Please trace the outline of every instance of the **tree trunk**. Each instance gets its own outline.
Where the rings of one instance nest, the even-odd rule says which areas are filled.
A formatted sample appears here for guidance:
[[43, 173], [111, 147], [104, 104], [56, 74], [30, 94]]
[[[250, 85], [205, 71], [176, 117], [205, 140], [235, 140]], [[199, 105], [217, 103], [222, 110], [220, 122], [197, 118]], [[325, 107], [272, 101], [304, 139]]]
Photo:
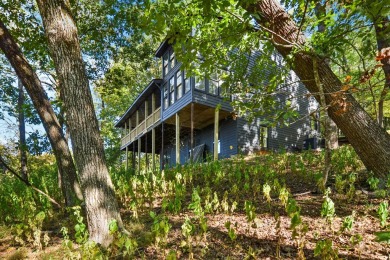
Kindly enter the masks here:
[[53, 109], [38, 77], [24, 56], [9, 32], [1, 20], [0, 21], [0, 47], [11, 64], [31, 99], [37, 111], [52, 147], [58, 167], [61, 172], [63, 187], [62, 185], [62, 190], [65, 200], [66, 206], [74, 206], [77, 202], [77, 194], [81, 195], [79, 191], [79, 187], [76, 169], [67, 143], [64, 138], [63, 133]]
[[27, 167], [27, 151], [25, 131], [25, 126], [24, 105], [24, 97], [23, 84], [20, 79], [19, 81], [18, 79], [18, 112], [19, 134], [19, 150], [20, 156], [21, 172], [21, 176], [23, 179], [28, 180]]
[[67, 124], [69, 128], [76, 164], [79, 170], [80, 180], [84, 195], [90, 239], [106, 248], [112, 241], [112, 236], [109, 231], [109, 222], [115, 219], [121, 229], [123, 226], [112, 182], [110, 178], [106, 164], [102, 140], [99, 133], [99, 129], [85, 68], [82, 58], [76, 25], [71, 14], [70, 2], [66, 0], [37, 0], [38, 5], [45, 29], [49, 48], [59, 79], [65, 109], [67, 117]]
[[[390, 137], [367, 113], [352, 96], [349, 92], [341, 91], [342, 83], [332, 71], [327, 64], [318, 60], [320, 80], [326, 94], [326, 103], [328, 107], [328, 114], [346, 136], [353, 147], [367, 168], [375, 173], [376, 176], [385, 178], [390, 168]], [[315, 82], [313, 72], [313, 56], [303, 51], [306, 41], [304, 36], [295, 23], [276, 0], [259, 0], [257, 3], [244, 6], [249, 13], [253, 14], [255, 19], [263, 28], [271, 33], [272, 43], [281, 55], [286, 58], [289, 55], [293, 55], [292, 68], [302, 81], [310, 92], [319, 100], [319, 90]]]
[[381, 127], [383, 127], [384, 106], [384, 102], [390, 89], [390, 21], [388, 17], [379, 16], [374, 22], [375, 32], [377, 43], [378, 55], [381, 59], [382, 67], [385, 77], [385, 83], [383, 88], [381, 92], [380, 98], [378, 102], [378, 122]]
[[[327, 116], [326, 115], [325, 124], [325, 131], [327, 136], [325, 142], [329, 145], [327, 145], [326, 149], [332, 149], [330, 150], [336, 149], [339, 147], [338, 140], [338, 129], [336, 123]], [[315, 13], [318, 19], [320, 19], [326, 16], [327, 4], [327, 2], [317, 2], [315, 9]], [[320, 21], [318, 25], [317, 30], [319, 33], [324, 33], [326, 29], [326, 25], [324, 21]], [[328, 45], [324, 50], [325, 54], [328, 55], [329, 51]], [[325, 60], [327, 64], [329, 64], [329, 60], [327, 57]], [[325, 151], [326, 154], [332, 152], [330, 151]], [[330, 170], [330, 166], [326, 165], [325, 168], [329, 168]], [[330, 158], [329, 160], [329, 164], [331, 162]]]
[[319, 120], [323, 123], [324, 128], [325, 150], [324, 162], [323, 177], [321, 183], [319, 183], [319, 187], [322, 192], [325, 192], [326, 188], [326, 185], [331, 167], [331, 158], [332, 154], [331, 147], [331, 135], [332, 135], [330, 127], [330, 123], [331, 119], [329, 117], [327, 113], [327, 106], [324, 92], [323, 87], [321, 83], [318, 71], [318, 61], [314, 56], [313, 61], [313, 65], [314, 79], [317, 86], [320, 92], [319, 94], [320, 104], [320, 108], [323, 110], [322, 117], [323, 118]]

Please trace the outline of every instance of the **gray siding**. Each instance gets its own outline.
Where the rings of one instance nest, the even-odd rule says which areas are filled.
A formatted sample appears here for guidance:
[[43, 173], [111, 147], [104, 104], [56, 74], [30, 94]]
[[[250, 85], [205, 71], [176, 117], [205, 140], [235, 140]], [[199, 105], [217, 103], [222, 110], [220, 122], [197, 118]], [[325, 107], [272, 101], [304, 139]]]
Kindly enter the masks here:
[[168, 107], [168, 108], [163, 110], [162, 113], [162, 120], [164, 121], [174, 115], [184, 107], [192, 102], [192, 91], [188, 91], [190, 92], [185, 93], [180, 99], [173, 104]]
[[[237, 149], [238, 145], [237, 140], [237, 121], [230, 118], [220, 120], [219, 140], [220, 138], [220, 148], [219, 159], [228, 158], [233, 155], [237, 154]], [[206, 146], [206, 151], [211, 157], [214, 149], [214, 125], [209, 126], [204, 128], [205, 129], [198, 130], [194, 132], [194, 146], [205, 144]], [[180, 155], [180, 161], [182, 165], [189, 161], [190, 140], [190, 136], [181, 136]], [[172, 142], [164, 147], [164, 154], [169, 158], [166, 166], [173, 166], [176, 164], [175, 145], [172, 140]]]
[[225, 110], [226, 111], [232, 111], [232, 107], [230, 104], [230, 102], [226, 101], [222, 98], [218, 96], [212, 95], [202, 91], [196, 90], [198, 89], [193, 89], [193, 102], [205, 105], [212, 107], [216, 107], [219, 104], [221, 104], [221, 109]]

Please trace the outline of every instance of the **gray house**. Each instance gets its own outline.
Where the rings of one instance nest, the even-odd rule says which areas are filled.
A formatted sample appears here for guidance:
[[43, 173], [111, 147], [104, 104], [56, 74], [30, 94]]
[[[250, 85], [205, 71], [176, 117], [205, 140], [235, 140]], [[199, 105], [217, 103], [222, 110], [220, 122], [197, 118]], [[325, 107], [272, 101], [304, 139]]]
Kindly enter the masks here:
[[[262, 118], [256, 118], [250, 122], [244, 117], [237, 117], [229, 101], [222, 96], [221, 82], [216, 75], [209, 78], [195, 77], [190, 77], [181, 68], [181, 64], [176, 60], [174, 50], [165, 40], [157, 50], [155, 56], [162, 59], [162, 79], [153, 79], [114, 126], [124, 129], [121, 141], [121, 150], [128, 152], [133, 151], [132, 164], [134, 168], [137, 154], [139, 159], [141, 153], [151, 157], [153, 170], [158, 162], [161, 168], [178, 164], [183, 164], [192, 160], [201, 161], [208, 155], [215, 159], [228, 158], [234, 155], [253, 153], [261, 150], [298, 149], [317, 146], [318, 126], [317, 122], [312, 120], [309, 114], [317, 108], [316, 102], [309, 98], [297, 98], [303, 96], [308, 92], [292, 73], [292, 81], [298, 82], [289, 86], [289, 97], [298, 113], [302, 115], [300, 120], [286, 127], [268, 127], [262, 123]], [[156, 154], [159, 154], [160, 161], [156, 162]]]

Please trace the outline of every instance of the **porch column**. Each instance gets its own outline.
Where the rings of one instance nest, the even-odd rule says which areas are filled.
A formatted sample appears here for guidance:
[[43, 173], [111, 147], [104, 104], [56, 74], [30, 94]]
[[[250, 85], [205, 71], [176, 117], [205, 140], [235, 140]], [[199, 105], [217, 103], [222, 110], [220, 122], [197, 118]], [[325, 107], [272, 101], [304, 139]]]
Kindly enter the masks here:
[[125, 157], [126, 155], [125, 161], [126, 159], [125, 170], [127, 173], [128, 169], [128, 146], [126, 146], [126, 154]]
[[136, 113], [136, 124], [135, 129], [136, 127], [136, 131], [135, 135], [138, 136], [139, 121], [139, 110], [137, 110]]
[[138, 173], [140, 173], [141, 169], [141, 155], [140, 157], [141, 153], [141, 148], [142, 142], [141, 144], [141, 139], [139, 136], [138, 141]]
[[[153, 120], [152, 137], [152, 170], [154, 173], [155, 169], [155, 133], [154, 120], [155, 120], [153, 115]], [[152, 93], [152, 113], [154, 116], [155, 108], [155, 93]]]
[[218, 149], [219, 131], [219, 108], [218, 106], [215, 110], [215, 114], [214, 131], [214, 160], [218, 160]]
[[132, 157], [132, 168], [134, 172], [136, 170], [135, 161], [135, 154], [136, 156], [135, 151], [135, 139], [133, 142]]
[[180, 164], [180, 118], [178, 113], [176, 113], [176, 165]]
[[138, 145], [138, 173], [140, 173], [140, 162], [141, 146], [141, 140], [139, 136], [138, 138], [139, 130], [138, 132], [139, 126], [139, 110], [137, 110], [136, 113], [136, 133]]
[[147, 137], [148, 127], [147, 125], [148, 121], [147, 123], [147, 118], [149, 114], [148, 113], [148, 100], [145, 100], [145, 170], [148, 170], [149, 168], [148, 158], [148, 154]]
[[161, 164], [160, 164], [161, 166], [161, 170], [164, 170], [165, 167], [164, 162], [165, 164], [164, 157], [164, 123], [163, 121], [161, 125], [162, 129], [162, 136], [161, 141], [162, 139], [161, 146], [160, 160]]
[[124, 131], [122, 133], [124, 138], [126, 136], [128, 132], [127, 129], [127, 122], [125, 122]]

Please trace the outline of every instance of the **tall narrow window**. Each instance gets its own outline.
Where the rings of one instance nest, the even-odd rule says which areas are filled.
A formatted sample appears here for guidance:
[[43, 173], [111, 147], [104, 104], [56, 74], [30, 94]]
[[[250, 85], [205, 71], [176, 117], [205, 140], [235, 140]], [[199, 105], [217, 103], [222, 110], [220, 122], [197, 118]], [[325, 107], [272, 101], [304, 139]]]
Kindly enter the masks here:
[[220, 84], [222, 83], [219, 78], [219, 73], [215, 72], [210, 75], [209, 84], [209, 93], [216, 95], [220, 94], [219, 93]]
[[184, 81], [185, 87], [185, 93], [189, 92], [191, 88], [191, 78], [186, 74], [188, 73], [183, 72], [185, 77], [185, 83]]
[[264, 126], [261, 126], [260, 129], [260, 144], [261, 148], [267, 148], [268, 138], [268, 128]]
[[164, 105], [164, 109], [168, 108], [169, 104], [168, 97], [168, 88], [167, 84], [164, 84], [163, 89], [163, 93]]
[[163, 57], [163, 76], [167, 75], [168, 71], [168, 67], [169, 61], [168, 53], [166, 53]]
[[175, 65], [176, 64], [175, 53], [174, 54], [173, 49], [171, 49], [169, 53], [169, 69], [172, 69]]
[[178, 100], [182, 97], [183, 93], [182, 76], [182, 72], [180, 71], [179, 70], [176, 74], [176, 83], [177, 89], [176, 100]]
[[205, 82], [204, 77], [196, 76], [195, 77], [195, 88], [199, 90], [205, 91]]
[[175, 77], [172, 77], [169, 82], [170, 94], [170, 104], [173, 104], [175, 101], [175, 90], [174, 92], [175, 88], [175, 84], [174, 83]]

